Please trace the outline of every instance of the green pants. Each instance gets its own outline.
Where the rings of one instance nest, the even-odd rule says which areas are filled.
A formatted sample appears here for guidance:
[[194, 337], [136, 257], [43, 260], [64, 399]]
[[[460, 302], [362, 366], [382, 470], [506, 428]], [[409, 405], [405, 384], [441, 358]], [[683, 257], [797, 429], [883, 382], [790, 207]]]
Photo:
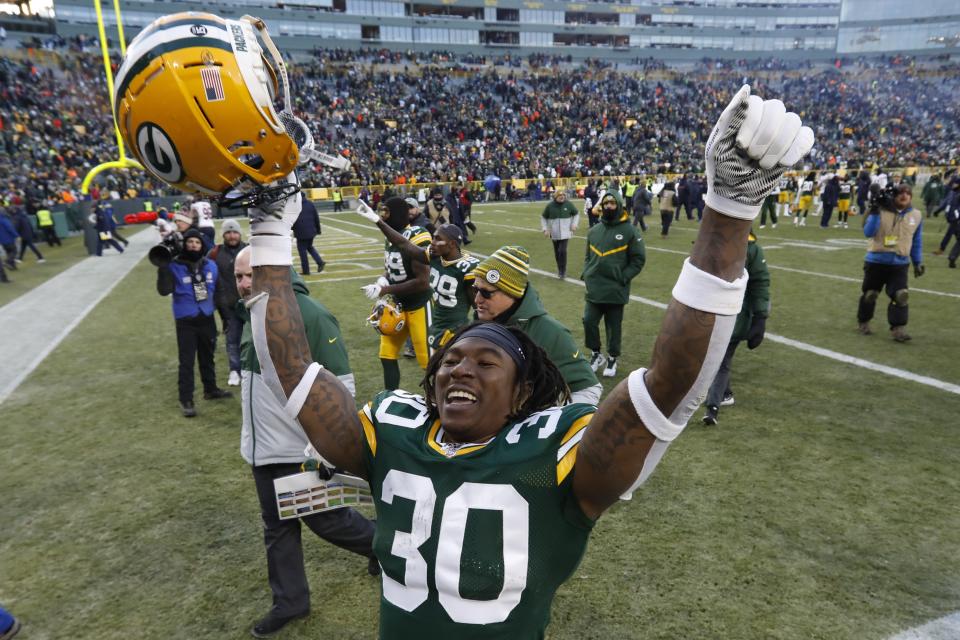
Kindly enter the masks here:
[[621, 354], [621, 341], [624, 304], [598, 304], [586, 301], [583, 322], [586, 346], [593, 351], [601, 351], [601, 344], [599, 324], [602, 317], [604, 322], [608, 345], [608, 355], [615, 358]]

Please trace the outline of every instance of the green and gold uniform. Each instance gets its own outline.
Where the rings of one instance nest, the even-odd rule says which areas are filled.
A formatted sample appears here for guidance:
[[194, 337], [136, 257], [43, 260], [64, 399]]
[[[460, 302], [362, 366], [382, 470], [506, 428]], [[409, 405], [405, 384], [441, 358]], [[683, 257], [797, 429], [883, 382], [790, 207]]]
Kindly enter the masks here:
[[473, 269], [480, 263], [478, 258], [465, 254], [456, 260], [449, 262], [438, 256], [431, 258], [430, 267], [430, 285], [432, 290], [433, 310], [432, 322], [429, 330], [428, 343], [432, 350], [440, 347], [462, 326], [468, 323], [468, 314], [472, 306], [470, 292], [474, 279]]
[[[420, 367], [425, 368], [429, 358], [429, 351], [427, 337], [431, 321], [431, 308], [429, 302], [432, 292], [428, 288], [421, 292], [404, 296], [394, 296], [400, 304], [405, 317], [404, 327], [398, 334], [389, 336], [381, 335], [379, 354], [380, 359], [398, 360], [404, 343], [409, 335], [412, 342]], [[414, 277], [411, 261], [396, 247], [386, 240], [385, 245], [385, 268], [386, 276], [390, 284], [399, 284]], [[420, 226], [409, 226], [402, 231], [404, 237], [420, 247], [425, 248], [431, 244], [431, 235]]]
[[596, 407], [581, 403], [552, 408], [508, 424], [489, 441], [453, 448], [443, 442], [443, 430], [438, 420], [431, 419], [422, 397], [401, 391], [383, 392], [359, 412], [366, 442], [365, 463], [377, 513], [374, 549], [383, 569], [379, 638], [403, 640], [469, 640], [483, 638], [522, 640], [543, 639], [556, 589], [572, 575], [583, 555], [593, 523], [583, 512], [571, 488], [578, 446]]

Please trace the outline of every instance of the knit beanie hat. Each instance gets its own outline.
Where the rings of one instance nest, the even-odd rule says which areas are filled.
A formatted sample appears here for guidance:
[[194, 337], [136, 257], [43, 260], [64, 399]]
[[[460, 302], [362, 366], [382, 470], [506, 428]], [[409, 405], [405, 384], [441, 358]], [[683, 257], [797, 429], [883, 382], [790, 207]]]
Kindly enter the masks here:
[[241, 228], [238, 222], [232, 219], [228, 219], [223, 222], [221, 229], [221, 233], [225, 235], [226, 233], [230, 232], [234, 232], [242, 235]]
[[475, 277], [489, 283], [513, 298], [522, 298], [527, 285], [529, 268], [529, 253], [521, 246], [504, 246], [482, 261], [474, 270]]

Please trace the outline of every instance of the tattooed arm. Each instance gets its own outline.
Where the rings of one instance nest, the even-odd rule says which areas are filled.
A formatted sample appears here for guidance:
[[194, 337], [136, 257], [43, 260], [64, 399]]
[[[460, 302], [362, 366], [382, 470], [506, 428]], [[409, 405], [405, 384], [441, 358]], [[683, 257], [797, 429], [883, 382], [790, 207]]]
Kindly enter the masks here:
[[[352, 395], [335, 375], [323, 368], [318, 375], [297, 417], [311, 443], [324, 458], [335, 465], [362, 477], [366, 476], [363, 454], [363, 432]], [[306, 335], [300, 310], [291, 286], [290, 266], [261, 266], [253, 268], [253, 296], [265, 292], [269, 294], [266, 316], [266, 331], [269, 354], [286, 396], [290, 396], [313, 361]]]
[[[637, 479], [657, 440], [639, 418], [628, 390], [628, 382], [624, 379], [601, 404], [580, 444], [574, 478], [574, 490], [585, 513], [594, 519], [612, 505]], [[673, 299], [668, 308], [655, 344], [651, 364], [645, 375], [645, 382], [651, 397], [663, 415], [670, 416], [684, 400], [700, 374], [711, 340], [717, 316], [688, 307]], [[707, 207], [690, 260], [692, 264], [701, 270], [730, 282], [742, 275], [750, 222], [721, 215]]]

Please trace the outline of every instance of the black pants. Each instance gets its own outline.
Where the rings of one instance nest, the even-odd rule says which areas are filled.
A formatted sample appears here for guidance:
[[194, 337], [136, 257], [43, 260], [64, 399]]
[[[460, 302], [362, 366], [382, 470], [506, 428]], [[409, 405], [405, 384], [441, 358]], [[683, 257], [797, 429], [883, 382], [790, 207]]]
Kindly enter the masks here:
[[729, 389], [730, 385], [731, 369], [732, 360], [740, 340], [730, 342], [725, 353], [715, 378], [708, 391], [705, 404], [708, 406], [719, 407], [724, 395]]
[[352, 508], [343, 508], [311, 515], [300, 519], [280, 520], [278, 514], [273, 479], [300, 472], [299, 464], [266, 464], [252, 468], [261, 510], [266, 551], [269, 583], [273, 594], [273, 612], [282, 616], [290, 616], [304, 613], [310, 609], [309, 588], [305, 571], [301, 539], [301, 520], [319, 537], [339, 547], [366, 557], [372, 555], [374, 524]]
[[613, 358], [617, 358], [621, 352], [621, 345], [623, 314], [625, 305], [619, 304], [599, 304], [586, 301], [584, 313], [582, 320], [584, 329], [585, 343], [588, 348], [597, 353], [601, 350], [601, 341], [599, 325], [602, 318], [604, 321], [609, 355]]
[[952, 238], [957, 237], [959, 243], [960, 241], [960, 222], [956, 221], [949, 223], [946, 231], [940, 243], [939, 248], [941, 252], [945, 251], [949, 245]]
[[32, 240], [27, 240], [21, 237], [21, 247], [19, 255], [19, 259], [22, 260], [27, 250], [30, 249], [35, 254], [37, 259], [40, 260], [44, 258]]
[[334, 200], [333, 205], [334, 203], [334, 212], [338, 212], [343, 210], [343, 201], [341, 200]]
[[832, 216], [833, 210], [836, 205], [824, 203], [822, 213], [820, 226], [824, 228], [829, 227], [829, 223]]
[[667, 237], [671, 223], [673, 220], [674, 212], [669, 210], [661, 211], [662, 236]]
[[308, 254], [316, 261], [318, 270], [322, 270], [325, 264], [322, 258], [313, 245], [314, 238], [304, 239], [297, 238], [296, 242], [301, 264], [301, 270], [303, 275], [310, 275], [310, 268], [308, 258]]
[[52, 226], [40, 227], [40, 229], [44, 235], [46, 243], [50, 246], [61, 246], [62, 244], [60, 240], [55, 231], [55, 227], [51, 225]]
[[567, 250], [568, 240], [565, 239], [561, 240], [552, 240], [553, 248], [559, 276], [565, 277], [567, 262]]
[[906, 301], [897, 302], [897, 292], [901, 291], [905, 293], [908, 288], [908, 273], [909, 265], [890, 265], [865, 262], [861, 296], [858, 307], [858, 322], [863, 323], [873, 318], [876, 302], [879, 292], [885, 289], [890, 301], [887, 312], [888, 320], [891, 329], [898, 326], [905, 326], [908, 321], [908, 305]]
[[211, 392], [217, 388], [214, 360], [217, 334], [217, 327], [213, 315], [207, 316], [200, 315], [192, 318], [176, 319], [176, 332], [179, 356], [178, 384], [180, 402], [192, 401], [194, 390], [194, 359], [198, 360], [201, 378], [205, 392]]

